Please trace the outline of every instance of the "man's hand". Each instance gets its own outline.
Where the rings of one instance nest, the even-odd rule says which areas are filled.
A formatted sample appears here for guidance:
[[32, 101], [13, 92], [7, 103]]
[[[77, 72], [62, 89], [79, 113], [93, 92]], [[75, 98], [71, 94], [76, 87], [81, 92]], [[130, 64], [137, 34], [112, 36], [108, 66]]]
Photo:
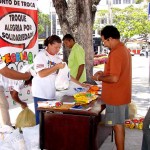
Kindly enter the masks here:
[[24, 77], [25, 79], [23, 80], [29, 80], [31, 76], [31, 73], [30, 72], [26, 72], [24, 73]]
[[61, 63], [63, 62], [57, 64], [55, 65], [59, 68], [57, 69], [63, 69], [65, 67], [65, 63]]
[[26, 109], [24, 108], [28, 107], [27, 103], [23, 102], [21, 104], [22, 109]]
[[81, 83], [81, 86], [85, 88], [89, 88], [91, 85], [92, 84], [85, 83]]
[[90, 77], [94, 80], [97, 81], [99, 81], [98, 78], [102, 76], [103, 76], [103, 72], [101, 71], [99, 71], [95, 73], [94, 76]]

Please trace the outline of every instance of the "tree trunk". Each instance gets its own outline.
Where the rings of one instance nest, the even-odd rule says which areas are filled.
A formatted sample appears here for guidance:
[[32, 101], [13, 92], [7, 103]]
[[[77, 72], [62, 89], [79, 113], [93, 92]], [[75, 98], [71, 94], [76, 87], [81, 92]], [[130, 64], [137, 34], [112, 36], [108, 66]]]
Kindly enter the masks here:
[[[73, 35], [76, 41], [77, 42], [82, 45], [85, 51], [86, 57], [86, 63], [87, 81], [90, 82], [91, 80], [91, 76], [93, 73], [93, 60], [94, 54], [92, 38], [93, 30], [93, 25], [96, 11], [96, 7], [100, 1], [101, 0], [67, 0], [69, 1], [63, 0], [53, 0], [53, 3], [56, 10], [56, 12], [58, 16], [61, 28], [63, 35], [67, 34], [68, 33]], [[69, 54], [65, 52], [64, 55]], [[67, 58], [69, 57], [67, 56], [63, 56]]]

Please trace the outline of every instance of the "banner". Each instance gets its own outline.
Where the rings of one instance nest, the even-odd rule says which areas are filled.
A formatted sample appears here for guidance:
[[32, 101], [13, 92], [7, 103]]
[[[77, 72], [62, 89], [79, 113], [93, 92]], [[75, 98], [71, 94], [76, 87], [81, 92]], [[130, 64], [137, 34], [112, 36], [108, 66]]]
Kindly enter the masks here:
[[[6, 61], [6, 63], [8, 67], [19, 71], [22, 67], [23, 65], [28, 64], [32, 64], [35, 56], [38, 51], [38, 38], [37, 27], [38, 23], [37, 0], [0, 0], [0, 56], [5, 63]], [[28, 96], [30, 92], [28, 88], [25, 94], [20, 94], [24, 96], [22, 97]], [[8, 98], [10, 97], [6, 95]]]

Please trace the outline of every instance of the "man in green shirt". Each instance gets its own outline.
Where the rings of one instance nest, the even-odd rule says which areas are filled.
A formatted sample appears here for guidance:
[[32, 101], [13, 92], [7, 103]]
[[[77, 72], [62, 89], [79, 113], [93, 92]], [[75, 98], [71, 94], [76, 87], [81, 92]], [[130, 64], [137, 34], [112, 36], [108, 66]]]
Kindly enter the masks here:
[[85, 52], [83, 48], [77, 43], [75, 41], [72, 35], [68, 34], [66, 34], [63, 38], [63, 42], [65, 46], [66, 47], [70, 49], [71, 49], [70, 56], [69, 54], [68, 61], [68, 66], [70, 69], [70, 75], [80, 82], [82, 83], [86, 81], [86, 77], [85, 62]]

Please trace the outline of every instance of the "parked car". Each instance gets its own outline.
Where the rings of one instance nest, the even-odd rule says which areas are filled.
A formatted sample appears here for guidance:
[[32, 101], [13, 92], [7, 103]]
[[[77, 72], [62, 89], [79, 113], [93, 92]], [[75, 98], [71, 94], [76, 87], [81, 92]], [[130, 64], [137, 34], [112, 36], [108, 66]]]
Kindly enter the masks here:
[[45, 49], [44, 43], [44, 39], [38, 39], [38, 51], [41, 51]]
[[131, 56], [134, 56], [135, 55], [131, 50], [130, 52]]
[[102, 46], [101, 45], [101, 38], [99, 37], [93, 37], [93, 47], [95, 55], [98, 54], [98, 47]]
[[[146, 49], [144, 49], [140, 51], [140, 56], [146, 56]], [[148, 56], [150, 56], [150, 48], [148, 51]]]
[[128, 48], [129, 51], [132, 57], [133, 56], [136, 54], [133, 52]]

